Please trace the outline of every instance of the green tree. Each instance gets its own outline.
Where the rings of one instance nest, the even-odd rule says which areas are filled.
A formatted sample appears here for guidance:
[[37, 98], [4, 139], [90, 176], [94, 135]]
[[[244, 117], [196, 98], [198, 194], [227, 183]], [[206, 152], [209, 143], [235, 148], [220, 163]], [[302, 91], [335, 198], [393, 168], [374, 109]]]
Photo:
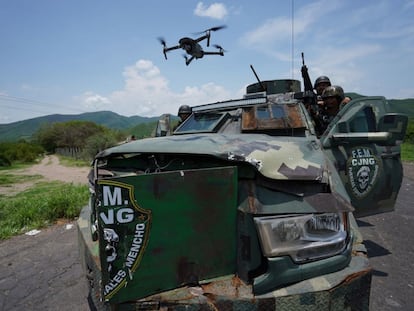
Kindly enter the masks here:
[[110, 130], [107, 130], [102, 133], [94, 134], [96, 135], [89, 136], [85, 143], [83, 150], [83, 159], [93, 159], [96, 154], [103, 150], [113, 146], [119, 143], [123, 138], [125, 136], [122, 132]]
[[37, 132], [33, 135], [34, 141], [35, 141], [39, 144], [48, 152], [54, 152], [57, 146], [57, 141], [59, 133], [54, 129], [54, 124], [49, 124], [45, 123], [40, 126], [40, 127]]
[[49, 152], [54, 152], [58, 148], [83, 148], [85, 145], [89, 137], [95, 135], [102, 134], [109, 129], [90, 121], [70, 121], [68, 122], [60, 122], [42, 125], [38, 131], [34, 135], [35, 140]]
[[35, 161], [44, 150], [40, 145], [33, 143], [26, 142], [25, 140], [22, 140], [18, 142], [8, 142], [0, 143], [0, 166], [10, 166], [13, 162], [30, 163]]

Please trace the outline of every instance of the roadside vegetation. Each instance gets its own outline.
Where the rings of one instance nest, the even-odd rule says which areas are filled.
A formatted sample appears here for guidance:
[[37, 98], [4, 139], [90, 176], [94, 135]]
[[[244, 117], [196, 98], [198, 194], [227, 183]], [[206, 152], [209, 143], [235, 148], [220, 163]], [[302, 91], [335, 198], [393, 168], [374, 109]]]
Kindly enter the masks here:
[[[57, 181], [51, 182], [42, 181], [42, 175], [27, 175], [15, 174], [14, 171], [23, 169], [36, 163], [40, 159], [38, 153], [36, 153], [37, 158], [28, 162], [27, 157], [21, 158], [17, 157], [13, 158], [13, 162], [6, 166], [0, 164], [0, 186], [5, 187], [12, 187], [13, 185], [25, 183], [33, 183], [33, 186], [25, 190], [14, 195], [4, 195], [0, 194], [0, 240], [9, 238], [9, 237], [27, 232], [34, 229], [40, 229], [53, 224], [59, 219], [73, 220], [78, 216], [82, 207], [88, 203], [89, 194], [87, 186], [61, 182]], [[80, 167], [90, 165], [88, 161], [74, 159], [67, 157], [59, 156], [59, 160], [62, 165], [73, 167]], [[7, 143], [7, 148], [19, 148], [20, 143]], [[36, 152], [42, 149], [32, 149]], [[8, 150], [2, 149], [8, 154]], [[0, 144], [1, 147], [6, 145]]]
[[414, 118], [410, 118], [407, 128], [406, 133], [404, 140], [404, 142], [401, 147], [401, 157], [403, 161], [405, 161], [414, 162]]
[[89, 121], [69, 121], [43, 124], [30, 140], [31, 141], [22, 140], [15, 142], [0, 142], [0, 167], [9, 167], [18, 163], [34, 163], [43, 153], [56, 153], [66, 155], [73, 157], [81, 163], [90, 162], [97, 153], [112, 146], [128, 141], [133, 136], [138, 139], [150, 137], [155, 130], [156, 122], [140, 124], [130, 129], [122, 131], [108, 128]]
[[[32, 187], [13, 196], [8, 196], [0, 195], [0, 240], [32, 230], [42, 228], [54, 224], [57, 220], [62, 218], [71, 220], [76, 218], [79, 214], [81, 207], [87, 204], [89, 192], [86, 185], [76, 185], [71, 183], [55, 182], [38, 182]], [[19, 182], [22, 176], [17, 176], [13, 181], [13, 177], [0, 175], [0, 183], [4, 183], [7, 179], [7, 183]], [[30, 178], [36, 178], [31, 176], [24, 176]]]
[[[14, 171], [26, 168], [29, 164], [16, 163], [7, 167], [0, 167], [0, 186], [5, 187], [11, 187], [18, 184], [29, 183], [34, 185], [29, 188], [13, 195], [6, 195], [0, 194], [0, 240], [8, 238], [12, 236], [24, 233], [34, 229], [40, 229], [53, 224], [59, 219], [64, 219], [73, 220], [78, 216], [82, 206], [86, 205], [88, 201], [89, 193], [86, 185], [78, 185], [71, 183], [66, 183], [57, 181], [51, 182], [42, 181], [42, 175], [29, 175], [15, 174]], [[61, 163], [67, 166], [81, 166], [86, 164], [86, 162], [59, 157]]]

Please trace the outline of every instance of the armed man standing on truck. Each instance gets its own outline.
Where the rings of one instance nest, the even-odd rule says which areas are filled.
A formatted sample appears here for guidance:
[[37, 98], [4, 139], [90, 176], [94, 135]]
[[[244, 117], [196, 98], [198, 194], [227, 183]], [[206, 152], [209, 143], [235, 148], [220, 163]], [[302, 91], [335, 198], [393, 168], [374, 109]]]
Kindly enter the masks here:
[[323, 102], [323, 106], [322, 104], [318, 117], [320, 122], [315, 122], [317, 126], [316, 127], [317, 134], [318, 136], [322, 135], [324, 131], [325, 131], [329, 124], [337, 114], [342, 107], [347, 103], [346, 98], [344, 94], [343, 87], [335, 85], [330, 85], [324, 89], [321, 95]]
[[314, 85], [314, 89], [316, 92], [318, 104], [323, 104], [323, 101], [321, 96], [326, 87], [331, 86], [331, 84], [330, 79], [326, 76], [319, 76], [315, 81]]
[[[330, 80], [329, 77], [325, 76], [320, 76], [315, 80], [314, 87], [315, 92], [316, 90], [317, 97], [317, 101], [318, 105], [322, 106], [324, 104], [322, 96], [323, 91], [328, 87], [332, 85]], [[351, 101], [351, 98], [347, 96], [344, 96], [343, 101], [344, 104], [349, 103], [347, 102]]]

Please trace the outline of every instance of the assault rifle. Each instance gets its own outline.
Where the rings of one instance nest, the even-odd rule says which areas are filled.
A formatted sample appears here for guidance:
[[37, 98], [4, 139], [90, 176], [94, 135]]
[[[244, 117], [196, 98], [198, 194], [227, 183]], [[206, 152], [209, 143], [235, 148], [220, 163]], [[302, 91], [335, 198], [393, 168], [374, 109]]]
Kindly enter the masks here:
[[305, 64], [304, 58], [304, 54], [303, 52], [301, 53], [302, 59], [302, 66], [301, 70], [302, 76], [304, 83], [304, 90], [313, 92], [313, 86], [309, 75], [307, 66]]
[[309, 75], [307, 66], [305, 64], [304, 58], [304, 54], [303, 52], [301, 53], [302, 59], [302, 66], [301, 71], [304, 84], [304, 86], [303, 99], [306, 106], [310, 106], [312, 110], [316, 111], [317, 109], [317, 104], [316, 95], [313, 90], [313, 86]]

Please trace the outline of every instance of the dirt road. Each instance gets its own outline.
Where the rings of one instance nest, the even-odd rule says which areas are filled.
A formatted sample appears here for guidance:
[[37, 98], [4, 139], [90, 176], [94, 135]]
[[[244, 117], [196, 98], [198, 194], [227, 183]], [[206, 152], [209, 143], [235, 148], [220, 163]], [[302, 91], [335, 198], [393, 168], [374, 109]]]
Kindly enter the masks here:
[[36, 182], [41, 180], [48, 181], [58, 181], [78, 183], [83, 184], [81, 183], [87, 184], [87, 175], [89, 171], [89, 167], [69, 167], [60, 165], [58, 156], [53, 155], [47, 155], [37, 164], [25, 169], [15, 170], [10, 171], [6, 170], [1, 171], [0, 174], [9, 174], [7, 173], [22, 175], [38, 175], [39, 179], [29, 181], [11, 185], [12, 186], [4, 186], [0, 185], [0, 194], [5, 195], [13, 195], [31, 187]]
[[[74, 310], [85, 311], [89, 310], [87, 302], [87, 286], [80, 263], [77, 247], [77, 236], [76, 227], [74, 222], [58, 224], [43, 230], [34, 236], [22, 235], [0, 242], [0, 311], [35, 310], [57, 310], [61, 311]], [[412, 219], [411, 207], [414, 179], [414, 165], [404, 165], [404, 178], [397, 204], [397, 210], [392, 213], [365, 218], [362, 223], [363, 236], [368, 240], [368, 251], [374, 269], [374, 273], [371, 294], [371, 310], [414, 310], [414, 297], [413, 293], [414, 279], [414, 270], [410, 269], [414, 250], [414, 237], [411, 232], [413, 226], [402, 226], [402, 219]], [[72, 168], [62, 168], [52, 156], [37, 166], [32, 167], [29, 171], [38, 174], [45, 174], [49, 180], [72, 177], [72, 181], [86, 182], [87, 169], [83, 171]], [[405, 248], [401, 248], [401, 239], [405, 235]], [[377, 247], [373, 249], [374, 241]]]

